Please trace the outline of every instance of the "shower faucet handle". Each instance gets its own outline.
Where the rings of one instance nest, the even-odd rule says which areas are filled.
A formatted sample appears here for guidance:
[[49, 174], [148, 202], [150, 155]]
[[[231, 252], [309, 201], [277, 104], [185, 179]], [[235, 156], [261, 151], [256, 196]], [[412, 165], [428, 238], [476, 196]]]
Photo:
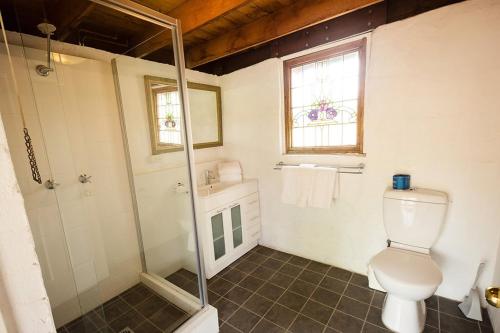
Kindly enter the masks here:
[[93, 177], [85, 174], [81, 174], [78, 179], [80, 183], [84, 184], [87, 183], [91, 183], [91, 182], [90, 178]]
[[52, 179], [48, 179], [44, 184], [44, 186], [48, 189], [53, 190], [58, 186], [61, 184], [57, 183]]

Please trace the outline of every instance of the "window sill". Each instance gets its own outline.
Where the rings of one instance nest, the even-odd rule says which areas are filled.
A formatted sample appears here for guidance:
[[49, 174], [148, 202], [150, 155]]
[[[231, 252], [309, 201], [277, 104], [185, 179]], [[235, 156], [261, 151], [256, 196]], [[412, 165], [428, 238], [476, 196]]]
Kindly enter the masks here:
[[351, 152], [353, 153], [335, 152], [319, 152], [321, 151], [316, 152], [312, 152], [292, 151], [288, 151], [290, 152], [286, 152], [282, 153], [282, 156], [325, 156], [329, 155], [333, 156], [337, 156], [358, 157], [365, 157], [368, 155], [365, 153], [357, 153]]

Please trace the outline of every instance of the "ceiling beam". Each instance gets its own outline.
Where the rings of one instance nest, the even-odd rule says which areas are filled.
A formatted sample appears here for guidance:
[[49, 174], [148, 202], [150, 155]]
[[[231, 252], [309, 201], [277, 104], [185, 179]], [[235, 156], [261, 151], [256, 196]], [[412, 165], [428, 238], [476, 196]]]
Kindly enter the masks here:
[[323, 0], [297, 0], [293, 4], [282, 9], [276, 12], [249, 23], [228, 33], [188, 49], [186, 54], [187, 66], [191, 68], [207, 63], [225, 56], [239, 52], [310, 26], [373, 4], [380, 2], [382, 0], [345, 0], [341, 1]]
[[95, 7], [95, 3], [87, 0], [63, 0], [57, 2], [54, 6], [50, 8], [48, 12], [49, 16], [49, 21], [56, 26], [56, 34], [57, 40], [62, 41], [66, 40], [83, 19], [90, 14]]
[[[183, 3], [166, 14], [181, 21], [182, 34], [186, 34], [217, 18], [250, 2], [250, 0], [211, 0], [208, 5], [206, 0], [188, 0]], [[147, 36], [143, 36], [142, 41], [151, 36], [156, 36], [140, 44], [131, 52], [133, 56], [141, 58], [170, 44], [171, 42], [171, 32], [163, 29]]]
[[368, 32], [382, 25], [387, 23], [387, 3], [384, 1], [317, 24], [300, 30], [238, 53], [228, 56], [194, 68], [195, 70], [217, 75], [224, 75], [232, 72], [236, 70], [250, 66], [270, 58], [282, 57], [323, 45]]

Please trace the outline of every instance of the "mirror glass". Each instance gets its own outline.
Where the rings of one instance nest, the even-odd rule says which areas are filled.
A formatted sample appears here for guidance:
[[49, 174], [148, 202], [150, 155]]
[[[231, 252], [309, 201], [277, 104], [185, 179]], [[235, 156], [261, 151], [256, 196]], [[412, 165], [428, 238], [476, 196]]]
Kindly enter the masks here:
[[[183, 149], [180, 104], [176, 80], [151, 76], [145, 76], [146, 97], [148, 104], [148, 116], [150, 128], [152, 154], [159, 154], [167, 152], [179, 151]], [[221, 98], [220, 87], [192, 82], [188, 82], [188, 91], [194, 149], [222, 146], [222, 135]]]

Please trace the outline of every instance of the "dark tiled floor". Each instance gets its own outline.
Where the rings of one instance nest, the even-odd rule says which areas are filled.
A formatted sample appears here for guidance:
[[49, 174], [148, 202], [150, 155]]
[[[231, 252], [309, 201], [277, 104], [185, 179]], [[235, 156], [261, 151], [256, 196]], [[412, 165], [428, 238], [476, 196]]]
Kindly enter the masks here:
[[128, 327], [136, 333], [149, 333], [172, 332], [191, 316], [163, 298], [159, 296], [142, 284], [138, 284], [122, 293], [106, 303], [83, 316], [69, 323], [58, 329], [58, 332], [65, 333], [116, 333]]
[[[221, 332], [243, 332], [270, 333], [277, 332], [309, 333], [320, 332], [324, 333], [353, 332], [389, 332], [384, 326], [381, 320], [381, 312], [385, 294], [368, 288], [368, 277], [261, 246], [257, 246], [207, 282], [210, 303], [218, 309]], [[457, 306], [458, 303], [441, 297], [434, 296], [426, 301], [428, 312], [424, 333], [451, 332], [455, 333], [494, 332], [485, 311], [485, 319], [482, 323], [464, 318]]]
[[193, 295], [199, 298], [198, 276], [194, 273], [182, 268], [170, 275], [164, 278], [165, 279], [183, 289]]

